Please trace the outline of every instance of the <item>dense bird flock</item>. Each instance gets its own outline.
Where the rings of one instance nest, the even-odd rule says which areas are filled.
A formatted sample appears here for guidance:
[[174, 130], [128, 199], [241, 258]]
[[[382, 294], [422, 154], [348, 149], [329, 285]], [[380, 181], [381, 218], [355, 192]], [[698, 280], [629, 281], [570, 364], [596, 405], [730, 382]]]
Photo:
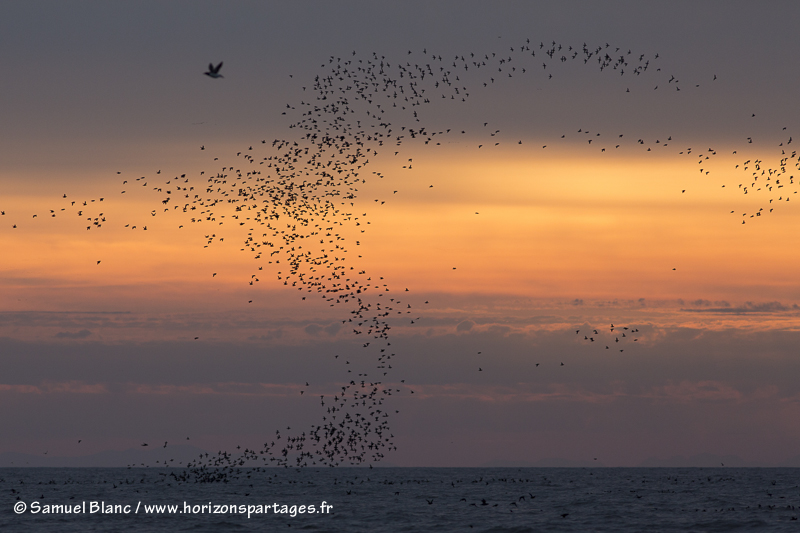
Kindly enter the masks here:
[[[292, 120], [285, 138], [259, 141], [239, 151], [232, 165], [214, 157], [210, 167], [196, 175], [152, 175], [122, 180], [121, 195], [138, 186], [155, 195], [151, 217], [168, 212], [184, 216], [182, 227], [192, 225], [204, 228], [206, 247], [223, 241], [227, 235], [243, 235], [240, 250], [255, 259], [249, 285], [260, 283], [266, 264], [276, 269], [279, 283], [296, 289], [303, 300], [309, 295], [343, 309], [342, 325], [363, 340], [363, 348], [374, 356], [375, 370], [356, 372], [349, 368], [341, 388], [320, 396], [321, 421], [299, 430], [276, 431], [261, 448], [199, 457], [176, 480], [221, 481], [255, 462], [281, 466], [355, 465], [380, 461], [395, 445], [390, 426], [390, 396], [414, 391], [398, 387], [390, 376], [394, 356], [390, 333], [394, 326], [420, 320], [419, 310], [407, 301], [405, 290], [394, 289], [382, 278], [352, 265], [358, 234], [364, 232], [370, 221], [357, 199], [367, 179], [384, 179], [384, 172], [372, 171], [371, 159], [402, 161], [403, 169], [412, 169], [413, 160], [402, 155], [406, 145], [435, 147], [449, 140], [484, 138], [474, 149], [490, 149], [504, 142], [500, 129], [490, 129], [491, 116], [477, 123], [468, 136], [466, 129], [433, 127], [425, 122], [425, 111], [440, 105], [466, 105], [474, 93], [509, 84], [544, 84], [561, 74], [568, 64], [582, 64], [596, 75], [615, 76], [621, 92], [652, 91], [692, 91], [701, 85], [683, 86], [675, 75], [660, 71], [658, 54], [646, 55], [607, 45], [577, 47], [526, 40], [501, 52], [444, 57], [424, 50], [392, 59], [377, 54], [329, 56], [310, 85], [302, 87], [300, 102], [287, 104], [284, 113]], [[797, 151], [789, 151], [792, 137], [784, 131], [779, 164], [769, 165], [759, 159], [742, 161], [735, 166], [744, 174], [739, 188], [743, 194], [760, 194], [769, 200], [756, 212], [742, 214], [743, 221], [766, 214], [796, 193], [792, 173], [800, 164]], [[673, 149], [681, 155], [696, 157], [700, 175], [707, 176], [717, 152], [712, 146], [675, 148], [679, 142], [670, 134], [648, 140], [618, 133], [591, 132], [572, 129], [549, 143], [574, 142], [576, 135], [592, 150], [611, 153], [625, 143], [645, 151]], [[98, 230], [114, 218], [103, 209], [105, 197], [76, 200], [64, 193], [59, 204], [41, 216], [77, 215], [86, 221], [86, 230]], [[575, 330], [578, 339], [605, 349], [623, 349], [624, 343], [637, 341], [637, 328], [612, 325], [606, 329]], [[222, 83], [221, 64], [209, 66], [207, 83]], [[7, 209], [14, 221], [5, 227], [12, 230], [24, 226], [25, 219]], [[127, 222], [123, 227], [146, 232], [147, 224]], [[711, 74], [703, 83], [719, 83]], [[523, 149], [547, 150], [545, 145]], [[202, 155], [214, 155], [201, 146]], [[522, 139], [509, 141], [522, 146]]]

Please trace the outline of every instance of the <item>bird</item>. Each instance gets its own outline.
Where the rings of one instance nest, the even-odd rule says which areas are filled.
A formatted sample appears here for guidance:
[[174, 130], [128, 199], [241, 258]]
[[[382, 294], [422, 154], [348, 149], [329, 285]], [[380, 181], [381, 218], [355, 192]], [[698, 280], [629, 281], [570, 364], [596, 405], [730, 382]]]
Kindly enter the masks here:
[[[453, 73], [425, 68], [422, 60], [412, 67], [412, 59], [406, 65], [385, 61], [375, 55], [343, 61], [335, 57], [309, 88], [316, 101], [288, 104], [284, 113], [296, 111], [299, 116], [291, 125], [291, 130], [303, 133], [292, 138], [274, 140], [271, 152], [257, 153], [259, 148], [271, 149], [265, 138], [256, 148], [244, 146], [237, 154], [236, 166], [214, 167], [208, 180], [204, 177], [195, 191], [199, 195], [192, 199], [181, 178], [182, 191], [176, 193], [176, 184], [160, 180], [155, 191], [162, 206], [173, 207], [178, 194], [187, 194], [184, 223], [227, 228], [232, 220], [240, 222], [249, 233], [243, 240], [242, 251], [251, 252], [256, 259], [269, 261], [281, 269], [277, 277], [283, 285], [322, 296], [332, 307], [352, 305], [344, 319], [354, 322], [355, 334], [376, 337], [362, 346], [371, 351], [380, 343], [381, 354], [376, 352], [379, 365], [384, 367], [394, 354], [390, 355], [389, 330], [393, 326], [384, 314], [398, 310], [394, 302], [385, 304], [383, 300], [369, 300], [364, 293], [381, 291], [386, 298], [400, 290], [354, 272], [346, 277], [340, 277], [350, 258], [343, 249], [351, 243], [345, 232], [338, 230], [337, 225], [356, 221], [359, 226], [365, 223], [366, 214], [352, 213], [345, 214], [329, 199], [334, 198], [355, 202], [358, 197], [357, 188], [364, 180], [367, 157], [377, 156], [380, 147], [391, 142], [396, 156], [410, 137], [426, 144], [446, 137], [445, 128], [440, 132], [426, 131], [424, 113], [417, 114], [418, 107], [433, 101], [427, 96], [455, 96]], [[360, 385], [354, 379], [335, 400], [336, 411], [325, 411], [326, 416], [336, 417], [336, 422], [316, 425], [315, 430], [320, 435], [319, 450], [307, 452], [294, 448], [285, 457], [271, 447], [265, 447], [265, 454], [283, 467], [295, 461], [290, 456], [305, 461], [312, 457], [328, 465], [351, 459], [357, 463], [366, 459], [374, 449], [378, 455], [392, 447], [371, 428], [365, 429], [362, 406], [378, 406], [389, 388], [383, 383]], [[574, 55], [593, 67], [596, 58], [601, 70], [624, 68], [628, 77], [630, 58], [615, 59], [609, 55], [603, 56], [602, 48], [594, 50], [585, 46], [583, 55], [577, 47]], [[345, 441], [336, 441], [344, 434], [363, 440], [369, 452], [352, 455], [352, 449], [343, 454]], [[393, 100], [406, 114], [390, 120], [384, 118], [385, 103]], [[204, 74], [213, 78], [220, 78], [221, 61], [215, 68], [212, 63]], [[507, 68], [505, 59], [490, 59], [487, 53], [486, 61], [493, 68]], [[223, 239], [209, 231], [204, 246], [215, 245]], [[312, 241], [319, 237], [321, 246], [313, 250], [306, 244]], [[395, 134], [389, 135], [389, 129], [404, 133], [394, 147]], [[561, 47], [554, 43], [546, 52], [556, 54]], [[389, 435], [387, 422], [378, 426], [384, 435]], [[515, 66], [523, 58], [512, 49]], [[467, 89], [459, 87], [458, 96], [466, 95]], [[642, 74], [648, 64], [639, 59]], [[464, 66], [475, 72], [468, 60], [463, 60]], [[331, 408], [330, 396], [327, 404], [322, 396], [323, 407]], [[355, 101], [363, 105], [356, 116]], [[552, 62], [543, 64], [551, 70], [557, 67]], [[296, 433], [282, 438], [301, 438]], [[287, 218], [292, 227], [281, 226]], [[587, 343], [593, 342], [595, 338], [584, 336]], [[322, 216], [323, 205], [331, 209]], [[666, 84], [678, 83], [673, 76]], [[377, 392], [370, 394], [371, 387], [377, 387]], [[250, 286], [259, 280], [250, 278]], [[425, 88], [425, 95], [415, 89]], [[363, 120], [368, 112], [371, 121]], [[248, 200], [231, 202], [235, 198]], [[405, 82], [409, 79], [416, 80], [410, 84]]]
[[215, 68], [210, 62], [208, 69], [209, 70], [203, 74], [215, 79], [220, 78], [224, 78], [219, 72], [224, 62], [220, 62]]

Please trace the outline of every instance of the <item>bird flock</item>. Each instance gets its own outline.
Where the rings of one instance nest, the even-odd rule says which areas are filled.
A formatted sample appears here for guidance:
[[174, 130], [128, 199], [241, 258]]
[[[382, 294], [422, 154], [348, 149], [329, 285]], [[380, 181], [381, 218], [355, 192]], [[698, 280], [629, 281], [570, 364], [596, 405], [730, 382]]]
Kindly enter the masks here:
[[[412, 169], [413, 159], [405, 156], [407, 147], [434, 149], [449, 142], [475, 143], [474, 150], [489, 150], [506, 142], [533, 152], [577, 139], [591, 150], [608, 154], [627, 144], [644, 152], [671, 150], [697, 160], [700, 177], [708, 176], [718, 152], [712, 147], [680, 147], [675, 133], [649, 139], [627, 134], [571, 129], [541, 147], [519, 139], [508, 140], [489, 116], [476, 122], [473, 130], [437, 127], [425, 117], [439, 106], [467, 106], [476, 93], [498, 87], [549, 83], [564, 73], [568, 65], [581, 65], [596, 76], [615, 77], [619, 92], [668, 91], [690, 92], [701, 84], [682, 85], [677, 77], [659, 69], [659, 54], [638, 53], [607, 44], [574, 46], [525, 40], [502, 51], [442, 57], [425, 49], [391, 59], [377, 53], [332, 55], [321, 64], [319, 73], [300, 92], [299, 102], [287, 103], [283, 112], [291, 121], [285, 138], [263, 139], [238, 151], [233, 161], [203, 145], [198, 147], [209, 167], [195, 174], [119, 176], [122, 196], [139, 187], [153, 196], [150, 217], [171, 213], [183, 217], [179, 228], [202, 228], [205, 247], [240, 238], [240, 251], [253, 259], [253, 272], [242, 282], [256, 287], [273, 268], [279, 284], [298, 291], [298, 298], [315, 298], [342, 311], [342, 326], [359, 339], [375, 365], [358, 372], [346, 356], [331, 354], [346, 372], [339, 388], [320, 395], [321, 420], [299, 430], [276, 430], [261, 447], [198, 457], [180, 478], [218, 481], [256, 462], [274, 466], [333, 466], [375, 463], [396, 447], [389, 420], [399, 412], [391, 407], [391, 397], [415, 392], [392, 374], [392, 328], [420, 322], [423, 313], [409, 301], [408, 289], [394, 288], [385, 278], [355, 266], [359, 237], [371, 222], [359, 192], [369, 181], [387, 179], [387, 171], [370, 170], [377, 164], [390, 164], [400, 172]], [[738, 187], [743, 195], [758, 194], [765, 202], [757, 211], [741, 213], [742, 223], [769, 213], [797, 193], [792, 172], [800, 167], [798, 152], [790, 149], [792, 137], [783, 127], [779, 163], [769, 164], [760, 159], [741, 160], [734, 168], [743, 176]], [[74, 199], [65, 192], [50, 210], [23, 216], [7, 206], [1, 215], [14, 220], [2, 226], [11, 231], [25, 226], [30, 218], [72, 216], [84, 220], [87, 232], [112, 222], [132, 231], [147, 231], [147, 222], [121, 221], [104, 209], [104, 197]], [[574, 330], [578, 339], [603, 349], [620, 349], [638, 339], [636, 326], [611, 326], [606, 329], [591, 327]], [[210, 83], [224, 83], [221, 62], [205, 71]], [[374, 199], [375, 209], [391, 199]], [[721, 83], [711, 74], [703, 83]]]

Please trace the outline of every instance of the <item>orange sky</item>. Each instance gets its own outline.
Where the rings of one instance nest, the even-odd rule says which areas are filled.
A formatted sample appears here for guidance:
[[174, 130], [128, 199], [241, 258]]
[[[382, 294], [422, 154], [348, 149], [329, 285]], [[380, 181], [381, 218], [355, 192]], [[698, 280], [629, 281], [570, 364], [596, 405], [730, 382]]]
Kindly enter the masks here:
[[[565, 158], [563, 148], [552, 155], [517, 147], [475, 155], [461, 146], [417, 155], [413, 169], [393, 169], [381, 180], [373, 176], [363, 188], [357, 205], [347, 209], [370, 224], [343, 227], [353, 265], [386, 278], [394, 287], [410, 287], [416, 292], [507, 294], [536, 298], [697, 299], [743, 301], [798, 300], [793, 276], [800, 254], [793, 226], [798, 216], [787, 207], [741, 225], [741, 214], [756, 205], [731, 185], [736, 180], [734, 156], [717, 162], [711, 176], [695, 177], [691, 163], [683, 155], [605, 156], [572, 147], [578, 157]], [[151, 217], [156, 196], [121, 183], [123, 176], [114, 177], [125, 198], [109, 184], [103, 203], [70, 193], [66, 200], [53, 192], [3, 198], [9, 207], [4, 222], [17, 222], [18, 229], [0, 234], [0, 245], [6, 251], [4, 293], [21, 284], [75, 288], [98, 305], [110, 285], [170, 309], [194, 306], [192, 293], [215, 291], [234, 309], [255, 272], [265, 290], [274, 282], [278, 266], [240, 251], [243, 234], [234, 224], [192, 224], [183, 213], [161, 210]], [[104, 226], [86, 231], [85, 217], [78, 217], [70, 198], [90, 201], [84, 214], [106, 216]], [[3, 310], [25, 309], [25, 304], [5, 298]], [[183, 303], [175, 302], [168, 286], [181, 285]], [[70, 304], [53, 304], [53, 309], [69, 310]], [[211, 246], [203, 236], [218, 235]], [[190, 175], [192, 185], [203, 183]], [[147, 176], [156, 184], [160, 176]], [[54, 207], [57, 218], [47, 216]]]
[[[424, 17], [404, 3], [363, 4], [356, 10], [299, 2], [247, 5], [212, 4], [192, 12], [166, 4], [114, 6], [52, 4], [45, 22], [40, 9], [21, 3], [0, 6], [2, 33], [16, 52], [4, 63], [3, 94], [7, 103], [0, 174], [0, 338], [4, 358], [0, 394], [15, 408], [0, 416], [0, 452], [89, 436], [95, 451], [172, 431], [178, 416], [196, 441], [224, 449], [233, 434], [260, 439], [266, 428], [316, 417], [306, 399], [376, 370], [372, 354], [385, 348], [353, 334], [353, 300], [335, 307], [327, 293], [286, 282], [287, 260], [263, 241], [331, 256], [345, 281], [364, 288], [371, 313], [391, 307], [393, 384], [405, 394], [397, 402], [412, 415], [396, 426], [408, 451], [400, 463], [419, 464], [429, 443], [436, 443], [439, 465], [458, 452], [460, 464], [480, 464], [483, 442], [500, 458], [509, 447], [522, 458], [534, 440], [551, 455], [575, 442], [602, 442], [610, 464], [625, 464], [631, 454], [720, 452], [788, 455], [796, 450], [796, 337], [800, 327], [800, 241], [795, 182], [751, 173], [785, 166], [788, 176], [798, 170], [792, 137], [800, 112], [794, 104], [798, 59], [787, 5], [740, 4], [721, 18], [716, 3], [679, 10], [671, 4], [606, 4], [472, 3], [455, 22], [448, 3], [427, 5]], [[345, 203], [312, 237], [283, 242], [255, 223], [256, 203], [229, 203], [235, 191], [213, 207], [213, 221], [204, 218], [210, 206], [191, 203], [213, 174], [258, 171], [269, 178], [273, 138], [304, 146], [309, 119], [327, 133], [340, 108], [319, 112], [315, 83], [330, 74], [329, 102], [360, 84], [376, 91], [367, 99], [348, 92], [347, 131], [369, 139], [357, 197]], [[393, 77], [399, 67], [430, 64], [423, 103], [358, 79], [367, 63], [382, 61]], [[623, 61], [598, 69], [599, 51], [578, 60], [586, 41], [588, 49], [623, 55]], [[222, 80], [202, 75], [209, 61], [225, 61]], [[66, 430], [62, 410], [88, 414]], [[620, 326], [640, 330], [627, 338], [616, 350]], [[311, 274], [327, 284], [331, 271], [320, 266]], [[282, 213], [276, 231], [298, 222]], [[344, 153], [330, 147], [321, 164]], [[565, 45], [545, 56], [550, 40]], [[296, 389], [308, 381], [312, 384], [302, 399]], [[106, 406], [118, 425], [109, 430]]]

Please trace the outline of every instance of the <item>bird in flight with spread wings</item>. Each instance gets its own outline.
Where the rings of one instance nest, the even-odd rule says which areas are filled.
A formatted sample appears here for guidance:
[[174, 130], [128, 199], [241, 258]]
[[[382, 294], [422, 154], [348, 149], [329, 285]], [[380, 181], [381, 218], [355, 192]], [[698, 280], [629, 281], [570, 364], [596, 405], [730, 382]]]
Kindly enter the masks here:
[[213, 78], [220, 78], [224, 77], [219, 73], [219, 71], [223, 64], [221, 61], [215, 68], [212, 63], [209, 64], [208, 71], [208, 72], [203, 73], [206, 75]]

